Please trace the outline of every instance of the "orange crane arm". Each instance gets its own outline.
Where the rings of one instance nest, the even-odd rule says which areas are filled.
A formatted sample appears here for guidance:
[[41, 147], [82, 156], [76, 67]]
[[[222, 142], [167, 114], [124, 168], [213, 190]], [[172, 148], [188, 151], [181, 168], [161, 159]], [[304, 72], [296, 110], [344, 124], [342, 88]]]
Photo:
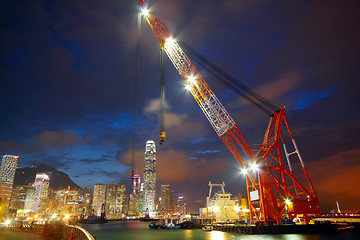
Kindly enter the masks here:
[[234, 156], [243, 167], [244, 161], [238, 149], [237, 144], [246, 153], [247, 157], [251, 158], [255, 157], [253, 153], [238, 127], [232, 118], [221, 103], [207, 84], [201, 75], [165, 26], [156, 16], [152, 11], [146, 8], [144, 1], [140, 0], [139, 4], [142, 9], [143, 14], [160, 44], [164, 49], [176, 69], [186, 84], [186, 87], [190, 92], [211, 124], [215, 131]]

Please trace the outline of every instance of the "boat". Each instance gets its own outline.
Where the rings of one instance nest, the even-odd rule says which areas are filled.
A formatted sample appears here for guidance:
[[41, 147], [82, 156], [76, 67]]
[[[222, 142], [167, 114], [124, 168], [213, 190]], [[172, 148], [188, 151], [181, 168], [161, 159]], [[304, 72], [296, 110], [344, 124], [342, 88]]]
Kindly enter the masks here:
[[202, 230], [205, 231], [212, 231], [213, 229], [214, 228], [210, 225], [205, 225], [207, 226], [203, 226]]
[[165, 225], [163, 229], [180, 229], [180, 226], [176, 225], [175, 226], [172, 222], [170, 223]]
[[161, 224], [160, 226], [157, 222], [152, 222], [149, 224], [149, 228], [152, 229], [157, 229], [161, 228]]

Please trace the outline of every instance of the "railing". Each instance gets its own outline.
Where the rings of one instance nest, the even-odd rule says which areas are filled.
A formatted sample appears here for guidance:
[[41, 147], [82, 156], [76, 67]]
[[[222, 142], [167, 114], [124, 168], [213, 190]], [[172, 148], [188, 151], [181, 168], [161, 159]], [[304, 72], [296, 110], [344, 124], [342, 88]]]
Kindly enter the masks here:
[[71, 225], [52, 224], [48, 224], [42, 225], [34, 224], [36, 225], [22, 225], [10, 226], [6, 228], [6, 230], [23, 232], [36, 233], [41, 235], [48, 239], [61, 240], [95, 240], [96, 238], [82, 227]]

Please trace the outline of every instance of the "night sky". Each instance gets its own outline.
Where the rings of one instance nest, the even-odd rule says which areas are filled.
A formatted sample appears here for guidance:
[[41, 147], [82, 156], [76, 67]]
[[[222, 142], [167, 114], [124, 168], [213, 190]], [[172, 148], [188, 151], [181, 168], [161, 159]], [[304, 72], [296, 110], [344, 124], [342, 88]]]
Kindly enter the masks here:
[[[136, 108], [134, 102], [138, 1], [108, 0], [66, 1], [30, 1], [2, 0], [0, 4], [0, 74], [1, 78], [0, 97], [1, 114], [0, 123], [0, 155], [13, 154], [21, 156], [17, 165], [23, 167], [46, 163], [68, 174], [78, 185], [93, 189], [93, 184], [126, 184], [130, 189], [133, 115], [136, 110], [135, 171], [142, 176], [146, 140], [153, 139], [158, 143], [160, 82], [159, 45], [147, 23], [143, 20], [139, 58], [139, 76]], [[360, 67], [360, 2], [331, 0], [315, 1], [218, 0], [197, 1], [191, 0], [154, 0], [149, 2], [149, 6], [175, 36], [238, 79], [242, 83], [277, 105], [286, 107], [287, 118], [319, 198], [323, 211], [335, 210], [337, 200], [343, 210], [359, 210], [360, 194], [360, 89], [359, 85]], [[239, 172], [239, 165], [216, 134], [191, 95], [184, 88], [184, 83], [167, 57], [166, 60], [166, 106], [165, 125], [167, 133], [166, 144], [157, 145], [157, 163], [158, 195], [162, 183], [172, 183], [176, 195], [182, 194], [193, 212], [205, 205], [205, 198], [209, 191], [208, 182], [226, 183], [225, 190], [235, 195], [245, 194], [245, 179]], [[239, 126], [250, 146], [262, 142], [269, 117], [218, 81], [204, 75], [204, 78]]]

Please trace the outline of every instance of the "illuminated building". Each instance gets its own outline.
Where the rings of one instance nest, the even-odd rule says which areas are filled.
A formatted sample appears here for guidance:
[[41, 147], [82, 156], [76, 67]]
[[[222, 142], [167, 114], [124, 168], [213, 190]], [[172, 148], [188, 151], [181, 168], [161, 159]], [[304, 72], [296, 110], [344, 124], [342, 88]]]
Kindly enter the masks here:
[[135, 199], [135, 210], [136, 216], [144, 216], [143, 207], [144, 201], [143, 182], [141, 185], [140, 191], [134, 196], [136, 196]]
[[185, 215], [186, 213], [186, 204], [184, 200], [184, 197], [183, 196], [179, 196], [177, 200], [176, 207], [176, 213], [181, 215]]
[[135, 203], [136, 199], [136, 195], [134, 194], [130, 194], [129, 198], [128, 207], [128, 215], [131, 216], [135, 216], [136, 214], [135, 206], [137, 205]]
[[118, 194], [116, 196], [115, 209], [116, 217], [123, 217], [124, 213], [125, 215], [126, 196], [126, 186], [124, 185], [117, 185], [117, 192]]
[[115, 219], [116, 217], [116, 197], [118, 193], [117, 192], [117, 185], [113, 184], [109, 184], [107, 187], [106, 194], [106, 205], [105, 203], [106, 209], [106, 217], [109, 219]]
[[47, 174], [43, 173], [37, 173], [35, 179], [34, 185], [35, 189], [35, 192], [33, 206], [32, 211], [36, 213], [43, 214], [45, 214], [47, 202], [49, 188], [49, 184], [50, 178]]
[[132, 176], [132, 193], [130, 194], [129, 203], [129, 215], [134, 216], [142, 216], [143, 210], [143, 183], [141, 183], [141, 178], [138, 174], [134, 174], [136, 175]]
[[24, 207], [25, 210], [32, 210], [34, 201], [35, 193], [35, 187], [33, 186], [28, 186], [26, 194], [25, 202]]
[[55, 191], [55, 198], [57, 201], [58, 206], [57, 207], [57, 212], [54, 212], [57, 214], [73, 216], [78, 215], [80, 214], [82, 209], [79, 209], [79, 205], [78, 201], [79, 197], [79, 192], [77, 191], [79, 190], [67, 188], [69, 189], [63, 189]]
[[156, 151], [155, 142], [152, 140], [148, 140], [146, 143], [145, 151], [144, 170], [144, 185], [143, 210], [145, 214], [149, 214], [150, 218], [151, 217], [155, 216], [155, 212], [156, 190]]
[[107, 186], [106, 197], [106, 217], [109, 219], [114, 219], [122, 217], [125, 211], [125, 197], [126, 189], [125, 185], [118, 185], [110, 184]]
[[79, 192], [79, 201], [81, 204], [82, 205], [78, 207], [83, 207], [79, 210], [83, 211], [80, 213], [83, 214], [85, 216], [90, 216], [92, 212], [92, 208], [91, 207], [92, 203], [93, 195], [91, 190], [87, 188], [85, 188], [80, 191], [82, 192]]
[[132, 192], [134, 194], [138, 194], [140, 192], [141, 186], [141, 178], [138, 174], [134, 174], [136, 175], [132, 176], [132, 189], [133, 187]]
[[163, 215], [169, 213], [169, 214], [173, 214], [174, 212], [174, 195], [171, 184], [163, 184], [165, 185], [161, 185], [161, 203], [160, 201], [161, 208], [161, 212]]
[[24, 209], [26, 198], [27, 190], [29, 186], [27, 185], [18, 185], [13, 189], [14, 195], [11, 199], [11, 201], [9, 205], [9, 209], [16, 209], [14, 210], [20, 209]]
[[2, 159], [2, 161], [0, 171], [0, 197], [4, 200], [6, 209], [8, 208], [12, 191], [13, 183], [18, 160], [19, 156], [9, 155], [4, 155]]
[[106, 186], [103, 184], [96, 184], [95, 186], [94, 184], [93, 201], [92, 207], [95, 215], [100, 217], [102, 204], [105, 204], [106, 196]]

